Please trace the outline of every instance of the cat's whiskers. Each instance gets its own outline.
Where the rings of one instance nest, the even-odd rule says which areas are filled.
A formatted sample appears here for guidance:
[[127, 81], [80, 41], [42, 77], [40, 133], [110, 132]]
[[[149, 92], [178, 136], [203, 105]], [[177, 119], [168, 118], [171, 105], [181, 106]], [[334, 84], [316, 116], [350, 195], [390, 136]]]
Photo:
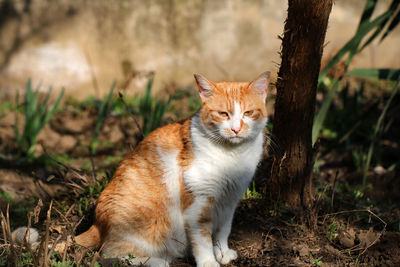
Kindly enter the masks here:
[[282, 153], [282, 148], [280, 144], [279, 139], [273, 134], [269, 132], [267, 132], [265, 136], [266, 142], [267, 146], [268, 144], [269, 151], [270, 149], [273, 153], [278, 155]]

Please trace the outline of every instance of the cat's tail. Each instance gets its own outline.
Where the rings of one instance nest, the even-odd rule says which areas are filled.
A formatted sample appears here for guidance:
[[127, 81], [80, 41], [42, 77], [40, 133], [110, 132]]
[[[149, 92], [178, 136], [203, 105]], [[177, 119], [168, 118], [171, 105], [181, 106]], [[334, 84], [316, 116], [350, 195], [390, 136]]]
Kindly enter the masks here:
[[[36, 248], [39, 244], [39, 232], [34, 228], [20, 227], [12, 232], [11, 237], [16, 244], [23, 245], [26, 241], [32, 248]], [[96, 225], [92, 225], [88, 230], [80, 235], [75, 237], [76, 243], [86, 248], [93, 249], [99, 249], [101, 241], [100, 235], [100, 231]], [[70, 235], [66, 242], [62, 242], [57, 244], [55, 248], [55, 251], [62, 253], [65, 249], [67, 245], [67, 247], [73, 244]], [[51, 247], [51, 245], [48, 246]]]
[[101, 241], [99, 228], [95, 225], [92, 225], [87, 231], [75, 237], [75, 239], [76, 243], [86, 248], [93, 249], [98, 249], [100, 246]]

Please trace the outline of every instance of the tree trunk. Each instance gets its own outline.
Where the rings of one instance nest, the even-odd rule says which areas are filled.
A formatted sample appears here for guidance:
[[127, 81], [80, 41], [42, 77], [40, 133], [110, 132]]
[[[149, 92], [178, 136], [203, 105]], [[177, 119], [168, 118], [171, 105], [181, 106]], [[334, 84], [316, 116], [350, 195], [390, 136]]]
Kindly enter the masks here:
[[281, 55], [282, 60], [278, 76], [273, 131], [273, 135], [279, 142], [282, 153], [275, 156], [271, 171], [271, 199], [277, 202], [282, 201], [291, 206], [300, 207], [309, 207], [313, 196], [313, 184], [311, 178], [312, 168], [314, 164], [312, 142], [312, 129], [315, 107], [316, 91], [326, 30], [329, 16], [332, 6], [332, 0], [289, 0], [288, 15], [285, 24]]

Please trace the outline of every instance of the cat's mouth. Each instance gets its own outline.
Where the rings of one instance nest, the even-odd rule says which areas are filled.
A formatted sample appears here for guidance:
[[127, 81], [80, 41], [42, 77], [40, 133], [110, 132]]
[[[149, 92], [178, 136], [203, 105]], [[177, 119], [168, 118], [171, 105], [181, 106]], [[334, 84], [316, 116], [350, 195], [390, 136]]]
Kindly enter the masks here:
[[227, 139], [232, 143], [238, 143], [242, 142], [245, 138], [242, 136], [232, 136]]

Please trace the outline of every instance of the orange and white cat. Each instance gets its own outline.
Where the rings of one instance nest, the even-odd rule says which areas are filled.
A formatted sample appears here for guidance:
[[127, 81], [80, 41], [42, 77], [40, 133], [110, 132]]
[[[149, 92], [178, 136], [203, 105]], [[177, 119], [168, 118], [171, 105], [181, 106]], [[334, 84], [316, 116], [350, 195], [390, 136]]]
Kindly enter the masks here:
[[95, 221], [89, 230], [75, 238], [76, 242], [84, 247], [93, 248], [103, 247], [102, 253], [112, 257], [122, 257], [130, 254], [135, 256], [137, 261], [150, 266], [168, 266], [172, 259], [183, 256], [190, 247], [198, 267], [214, 267], [226, 264], [237, 258], [237, 253], [228, 247], [228, 238], [235, 209], [253, 176], [263, 152], [264, 130], [267, 120], [265, 102], [270, 76], [270, 72], [265, 72], [252, 82], [226, 82], [214, 83], [199, 75], [195, 76], [203, 106], [195, 115], [183, 122], [170, 124], [153, 131], [123, 160], [112, 179], [99, 198], [95, 212]]

